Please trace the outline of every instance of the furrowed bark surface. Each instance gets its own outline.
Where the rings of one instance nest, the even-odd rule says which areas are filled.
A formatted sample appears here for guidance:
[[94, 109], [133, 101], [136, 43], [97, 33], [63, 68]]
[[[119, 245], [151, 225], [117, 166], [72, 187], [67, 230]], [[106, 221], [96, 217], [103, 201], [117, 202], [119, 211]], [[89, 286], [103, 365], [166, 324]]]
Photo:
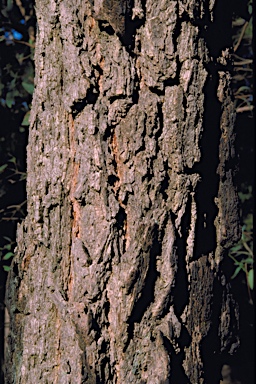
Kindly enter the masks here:
[[88, 0], [37, 0], [36, 5], [38, 28], [35, 59], [36, 69], [36, 87], [34, 95], [28, 149], [28, 216], [18, 229], [16, 254], [8, 281], [7, 300], [11, 321], [7, 358], [6, 383], [117, 383], [168, 383], [179, 384], [218, 383], [221, 358], [228, 353], [233, 353], [238, 344], [236, 335], [237, 311], [221, 268], [226, 251], [238, 237], [237, 201], [232, 179], [234, 110], [230, 90], [229, 15], [223, 11], [223, 2], [149, 0], [143, 2]]

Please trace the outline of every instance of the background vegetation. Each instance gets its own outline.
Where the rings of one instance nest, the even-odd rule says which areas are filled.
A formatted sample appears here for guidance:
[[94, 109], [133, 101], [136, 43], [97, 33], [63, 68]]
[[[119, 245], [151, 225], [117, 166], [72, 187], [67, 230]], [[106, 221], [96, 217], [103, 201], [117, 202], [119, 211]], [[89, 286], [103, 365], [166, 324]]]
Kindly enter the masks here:
[[4, 323], [7, 327], [4, 317], [4, 298], [6, 277], [15, 247], [15, 235], [17, 223], [25, 217], [26, 211], [26, 193], [25, 189], [26, 167], [26, 147], [28, 134], [29, 112], [33, 90], [34, 69], [33, 58], [36, 22], [33, 4], [32, 0], [6, 0], [0, 2], [0, 359], [1, 363], [0, 378], [0, 383], [3, 383], [3, 374], [2, 369], [4, 362]]
[[[6, 0], [0, 2], [0, 333], [0, 340], [3, 340], [4, 322], [4, 291], [6, 278], [15, 247], [15, 234], [17, 222], [21, 221], [26, 215], [26, 194], [25, 190], [26, 168], [26, 146], [28, 134], [29, 114], [33, 89], [34, 68], [33, 59], [35, 39], [36, 21], [32, 0]], [[236, 177], [237, 188], [240, 200], [240, 211], [242, 230], [242, 236], [239, 242], [229, 251], [229, 259], [226, 263], [227, 276], [229, 277], [233, 291], [240, 305], [241, 331], [241, 346], [238, 358], [242, 377], [246, 371], [249, 378], [253, 373], [254, 352], [253, 259], [253, 227], [254, 149], [252, 145], [254, 140], [253, 97], [253, 70], [252, 31], [253, 27], [252, 18], [252, 0], [235, 1], [233, 24], [234, 69], [233, 78], [233, 86], [237, 112], [236, 129], [236, 148], [239, 159]], [[3, 361], [3, 342], [0, 353]]]

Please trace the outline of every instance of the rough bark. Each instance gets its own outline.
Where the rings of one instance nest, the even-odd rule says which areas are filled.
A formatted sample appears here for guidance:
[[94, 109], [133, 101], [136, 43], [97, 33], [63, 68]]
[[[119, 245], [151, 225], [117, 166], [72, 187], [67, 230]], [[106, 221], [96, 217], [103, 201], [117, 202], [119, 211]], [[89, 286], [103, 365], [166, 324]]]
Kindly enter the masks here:
[[27, 185], [28, 216], [18, 229], [16, 254], [7, 285], [7, 302], [11, 320], [6, 377], [6, 383], [117, 383], [168, 383], [179, 384], [218, 383], [221, 359], [237, 347], [237, 309], [232, 299], [221, 265], [228, 248], [238, 237], [237, 201], [232, 179], [234, 110], [230, 89], [230, 44], [229, 33], [231, 15], [224, 10], [223, 2], [152, 0], [143, 2], [88, 0], [37, 0], [36, 5], [38, 27], [35, 59], [36, 80], [27, 153], [28, 173]]

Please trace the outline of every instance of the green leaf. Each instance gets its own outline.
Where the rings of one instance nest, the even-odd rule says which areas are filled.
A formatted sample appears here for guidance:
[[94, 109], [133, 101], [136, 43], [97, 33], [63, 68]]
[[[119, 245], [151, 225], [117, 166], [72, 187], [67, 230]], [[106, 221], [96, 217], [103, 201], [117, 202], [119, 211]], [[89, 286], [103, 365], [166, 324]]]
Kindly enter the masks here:
[[30, 94], [32, 95], [34, 90], [34, 85], [30, 83], [22, 82], [22, 85], [25, 90]]
[[250, 258], [245, 258], [247, 259], [243, 260], [244, 263], [249, 264], [253, 264], [254, 261], [252, 257], [248, 257]]
[[232, 279], [234, 279], [238, 274], [241, 270], [242, 268], [241, 264], [240, 266], [237, 267], [234, 273], [231, 278]]
[[3, 265], [3, 267], [4, 271], [9, 272], [11, 268], [9, 267], [11, 266]]
[[246, 225], [243, 225], [242, 230], [242, 236], [241, 237], [242, 241], [246, 241], [246, 237], [244, 232], [246, 231]]
[[237, 93], [239, 93], [245, 91], [250, 91], [250, 87], [246, 86], [241, 86], [241, 88], [240, 86], [236, 92]]
[[28, 111], [25, 115], [22, 121], [21, 125], [25, 126], [29, 126], [30, 111]]
[[254, 273], [253, 269], [251, 269], [248, 274], [247, 278], [250, 289], [253, 290], [254, 286]]
[[247, 191], [245, 192], [242, 191], [238, 192], [238, 195], [242, 203], [247, 200], [250, 200], [252, 197], [252, 188], [251, 190], [250, 185], [247, 189]]
[[16, 164], [16, 157], [12, 156], [14, 157], [11, 157], [8, 161], [12, 163]]
[[14, 256], [13, 252], [8, 252], [3, 256], [3, 260], [8, 260], [12, 257]]
[[240, 264], [239, 268], [238, 266], [235, 271], [231, 277], [231, 279], [234, 279], [238, 274], [241, 270], [242, 268]]
[[10, 243], [5, 245], [4, 246], [3, 248], [7, 250], [10, 250], [12, 245]]
[[239, 17], [238, 18], [232, 21], [232, 26], [235, 27], [239, 27], [244, 25], [245, 21], [243, 18]]
[[246, 39], [250, 41], [252, 40], [253, 30], [252, 17], [251, 17], [248, 25], [245, 31], [244, 35], [244, 39]]
[[1, 173], [7, 168], [8, 164], [2, 164], [4, 165], [0, 166], [0, 173]]
[[253, 214], [248, 214], [245, 220], [244, 221], [245, 225], [246, 223], [246, 227], [247, 231], [248, 231], [252, 230], [253, 226]]
[[234, 253], [235, 253], [242, 248], [242, 244], [240, 242], [239, 244], [231, 248], [231, 252]]
[[19, 64], [23, 64], [22, 63], [24, 59], [24, 53], [17, 53], [16, 56], [17, 61], [18, 59]]
[[8, 90], [14, 90], [16, 87], [16, 78], [13, 78], [9, 84], [8, 88], [10, 89]]
[[235, 253], [237, 258], [238, 255], [250, 255], [250, 253], [246, 251], [238, 251]]
[[14, 103], [14, 101], [13, 92], [7, 92], [5, 101], [8, 108], [11, 108]]
[[7, 3], [5, 8], [1, 10], [2, 14], [7, 18], [9, 17], [8, 12], [11, 11], [11, 10], [13, 6], [13, 0], [7, 0]]

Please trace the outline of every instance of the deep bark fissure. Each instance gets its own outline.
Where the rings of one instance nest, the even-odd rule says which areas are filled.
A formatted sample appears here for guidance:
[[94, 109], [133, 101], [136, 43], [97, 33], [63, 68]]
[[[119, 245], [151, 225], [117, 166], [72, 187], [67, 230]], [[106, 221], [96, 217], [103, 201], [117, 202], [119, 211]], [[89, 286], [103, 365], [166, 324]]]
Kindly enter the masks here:
[[141, 10], [139, 14], [132, 18], [131, 12], [134, 7], [135, 0], [130, 0], [130, 8], [128, 13], [126, 13], [125, 18], [125, 33], [123, 37], [121, 37], [121, 40], [127, 48], [131, 56], [135, 55], [134, 54], [135, 42], [136, 30], [143, 26], [145, 22], [146, 4], [144, 4], [142, 0], [142, 2], [140, 2], [142, 13]]
[[[163, 342], [171, 357], [171, 369], [170, 378], [171, 382], [176, 383], [192, 384], [191, 382], [185, 373], [183, 366], [184, 357], [184, 352], [179, 350], [177, 351], [166, 337], [163, 337]], [[181, 345], [184, 347], [186, 344]]]
[[174, 253], [173, 257], [174, 259], [175, 271], [174, 286], [171, 294], [172, 298], [173, 305], [175, 310], [175, 314], [179, 317], [183, 312], [185, 308], [188, 303], [189, 296], [188, 285], [188, 278], [186, 266], [186, 245], [187, 235], [191, 219], [191, 214], [189, 205], [188, 204], [182, 221], [181, 232], [176, 231], [174, 246]]
[[133, 308], [128, 322], [132, 330], [134, 322], [140, 323], [146, 311], [151, 304], [154, 300], [154, 293], [155, 283], [158, 275], [156, 268], [156, 257], [160, 255], [161, 249], [159, 238], [159, 231], [156, 225], [152, 232], [152, 245], [150, 249], [148, 270], [142, 287], [138, 298]]
[[193, 171], [198, 173], [201, 179], [197, 188], [196, 199], [198, 214], [198, 218], [196, 228], [194, 258], [197, 259], [202, 255], [207, 255], [213, 249], [216, 247], [216, 231], [214, 221], [216, 218], [218, 210], [215, 201], [218, 194], [219, 176], [217, 172], [219, 161], [219, 144], [221, 133], [219, 129], [219, 122], [221, 114], [221, 103], [213, 96], [216, 95], [218, 84], [217, 72], [208, 74], [208, 79], [205, 86], [205, 104], [204, 125], [205, 129], [200, 140], [201, 150], [201, 160], [193, 166]]
[[216, 335], [218, 332], [218, 319], [220, 315], [219, 304], [218, 304], [221, 300], [221, 289], [219, 281], [215, 281], [213, 288], [214, 296], [212, 299], [212, 303], [211, 320], [212, 325], [207, 336], [207, 338], [203, 339], [201, 344], [203, 360], [205, 368], [205, 374], [204, 372], [206, 382], [210, 384], [215, 382], [214, 378], [217, 371], [219, 374], [219, 380], [221, 379], [220, 374], [221, 366], [226, 360], [224, 356], [220, 360], [219, 354], [215, 353], [220, 349], [220, 342]]

